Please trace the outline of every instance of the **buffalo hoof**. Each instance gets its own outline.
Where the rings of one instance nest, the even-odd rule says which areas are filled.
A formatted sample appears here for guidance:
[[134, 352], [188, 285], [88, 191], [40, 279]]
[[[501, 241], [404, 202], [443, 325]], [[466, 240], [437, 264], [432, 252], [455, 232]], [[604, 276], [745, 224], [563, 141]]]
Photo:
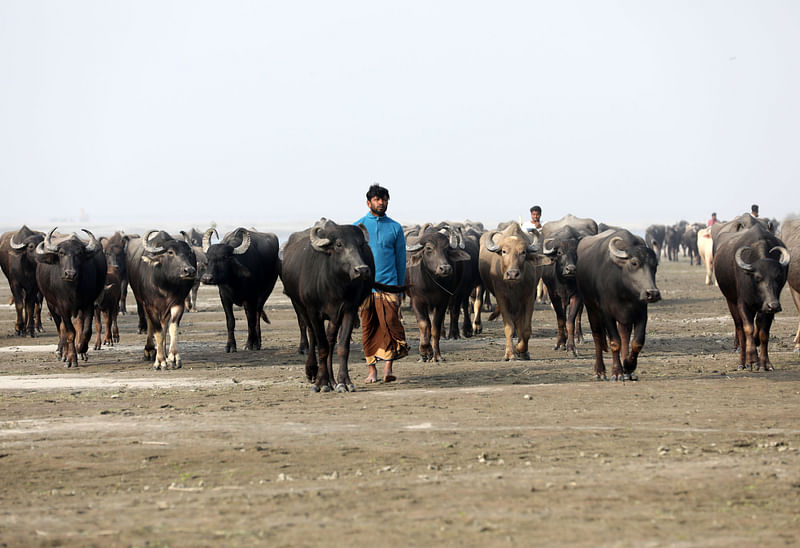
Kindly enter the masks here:
[[88, 354], [86, 353], [81, 353], [80, 356], [81, 359], [83, 359], [83, 361], [88, 361]]
[[757, 369], [757, 370], [761, 370], [763, 366], [764, 371], [774, 371], [774, 369], [771, 364], [767, 364], [765, 365], [759, 365]]
[[312, 385], [311, 389], [312, 393], [318, 393], [321, 391], [320, 387], [316, 385]]
[[321, 387], [321, 391], [324, 393], [331, 392], [331, 390], [332, 390], [330, 385], [327, 384]]
[[335, 388], [335, 391], [339, 393], [343, 393], [347, 391], [347, 389], [344, 383], [338, 383]]
[[351, 382], [346, 384], [348, 392], [355, 392], [356, 390], [355, 385]]
[[608, 378], [605, 374], [601, 375], [600, 374], [596, 374], [594, 378], [598, 381], [607, 381], [608, 379]]
[[530, 355], [528, 351], [521, 353], [515, 353], [515, 358], [519, 360], [523, 360], [526, 361], [530, 360]]
[[638, 381], [638, 377], [639, 376], [634, 373], [630, 373], [630, 374], [627, 373], [623, 375], [623, 380], [632, 381]]

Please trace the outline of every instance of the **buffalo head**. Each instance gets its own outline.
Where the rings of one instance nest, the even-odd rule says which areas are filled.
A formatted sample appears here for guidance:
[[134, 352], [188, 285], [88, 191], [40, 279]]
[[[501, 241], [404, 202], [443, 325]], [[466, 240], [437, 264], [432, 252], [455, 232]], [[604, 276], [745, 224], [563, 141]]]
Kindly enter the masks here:
[[329, 255], [336, 265], [336, 271], [343, 273], [351, 280], [372, 280], [374, 275], [372, 264], [372, 254], [368, 244], [369, 235], [366, 228], [362, 223], [357, 226], [347, 225], [340, 225], [322, 217], [311, 229], [309, 235], [310, 245], [314, 251]]
[[658, 302], [661, 298], [660, 292], [655, 283], [655, 275], [657, 267], [657, 259], [654, 252], [642, 242], [638, 244], [632, 244], [618, 236], [608, 239], [608, 251], [612, 262], [622, 269], [622, 283], [643, 302]]

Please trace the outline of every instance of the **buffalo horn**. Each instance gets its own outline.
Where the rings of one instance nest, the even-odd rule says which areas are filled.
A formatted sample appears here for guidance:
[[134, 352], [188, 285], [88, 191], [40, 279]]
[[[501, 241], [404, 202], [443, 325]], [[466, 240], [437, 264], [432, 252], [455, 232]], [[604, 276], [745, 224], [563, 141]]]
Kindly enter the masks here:
[[185, 231], [181, 230], [180, 233], [183, 237], [184, 241], [191, 246], [192, 244], [191, 239], [187, 233]]
[[406, 240], [406, 252], [415, 252], [422, 249], [423, 245], [420, 242], [420, 236], [416, 235], [409, 235]]
[[486, 240], [485, 246], [488, 251], [492, 252], [496, 252], [500, 250], [500, 247], [493, 239], [496, 234], [502, 234], [502, 231], [495, 230], [490, 232]]
[[777, 250], [781, 253], [781, 257], [780, 257], [779, 261], [782, 266], [788, 266], [790, 262], [791, 257], [789, 251], [785, 247], [781, 246], [775, 246], [770, 250], [769, 254]]
[[553, 246], [554, 238], [546, 238], [543, 243], [543, 255], [552, 255], [556, 252], [556, 248]]
[[46, 236], [43, 242], [45, 251], [50, 252], [58, 252], [58, 248], [51, 243], [52, 234], [56, 231], [57, 227], [54, 227]]
[[143, 239], [143, 245], [145, 252], [155, 254], [163, 252], [166, 248], [162, 247], [151, 246], [148, 242], [152, 234], [158, 232], [157, 230], [150, 230], [144, 235]]
[[331, 244], [331, 239], [320, 236], [320, 232], [324, 229], [328, 221], [323, 217], [311, 229], [309, 237], [312, 247], [320, 251], [323, 251], [325, 247]]
[[622, 259], [626, 259], [630, 256], [626, 251], [617, 247], [617, 242], [623, 241], [622, 238], [617, 236], [610, 239], [608, 246], [609, 250], [612, 256]]
[[26, 243], [17, 244], [14, 240], [14, 235], [12, 235], [10, 241], [10, 247], [15, 250], [20, 250], [25, 248], [26, 247]]
[[242, 236], [242, 240], [240, 245], [233, 249], [233, 254], [244, 254], [250, 246], [251, 240], [250, 232], [244, 228], [241, 232]]
[[216, 234], [219, 240], [219, 236], [215, 228], [210, 228], [205, 231], [202, 241], [202, 248], [204, 252], [207, 252], [210, 245], [211, 235]]
[[753, 268], [751, 264], [745, 262], [742, 257], [742, 254], [745, 249], [749, 249], [749, 247], [741, 247], [736, 250], [734, 257], [737, 266], [742, 269], [746, 271], [753, 271]]
[[96, 238], [93, 233], [86, 229], [82, 229], [90, 238], [89, 244], [85, 248], [87, 253], [93, 253], [97, 251], [102, 247]]

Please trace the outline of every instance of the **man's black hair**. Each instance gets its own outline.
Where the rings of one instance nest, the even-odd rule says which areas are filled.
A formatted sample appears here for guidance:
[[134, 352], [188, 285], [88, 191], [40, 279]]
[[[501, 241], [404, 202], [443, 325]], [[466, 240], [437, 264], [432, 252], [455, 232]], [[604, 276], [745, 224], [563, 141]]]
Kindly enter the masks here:
[[751, 207], [751, 212], [758, 212], [759, 210], [759, 206], [757, 204], [753, 204]]
[[535, 205], [530, 208], [530, 212], [534, 212], [535, 211], [541, 214], [542, 211], [540, 206], [536, 205]]
[[387, 201], [389, 200], [389, 193], [387, 189], [383, 187], [376, 183], [376, 184], [371, 185], [369, 189], [366, 194], [367, 200], [371, 200], [374, 197], [378, 197], [383, 199]]

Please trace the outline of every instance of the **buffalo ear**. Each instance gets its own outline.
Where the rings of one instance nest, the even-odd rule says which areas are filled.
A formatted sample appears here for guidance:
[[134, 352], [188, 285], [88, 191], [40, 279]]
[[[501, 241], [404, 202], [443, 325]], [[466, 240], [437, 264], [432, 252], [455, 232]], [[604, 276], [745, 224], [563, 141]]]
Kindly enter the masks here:
[[407, 255], [407, 266], [410, 267], [416, 266], [420, 264], [422, 260], [422, 255], [421, 250], [418, 252], [414, 252]]
[[541, 254], [537, 252], [528, 251], [526, 254], [526, 261], [530, 262], [536, 266], [545, 266], [553, 263], [551, 258], [547, 256]]
[[359, 223], [357, 226], [359, 227], [362, 232], [367, 243], [369, 242], [369, 235], [367, 227], [363, 223]]
[[460, 262], [472, 260], [470, 256], [465, 250], [460, 249], [448, 248], [448, 256], [451, 261], [456, 262]]

